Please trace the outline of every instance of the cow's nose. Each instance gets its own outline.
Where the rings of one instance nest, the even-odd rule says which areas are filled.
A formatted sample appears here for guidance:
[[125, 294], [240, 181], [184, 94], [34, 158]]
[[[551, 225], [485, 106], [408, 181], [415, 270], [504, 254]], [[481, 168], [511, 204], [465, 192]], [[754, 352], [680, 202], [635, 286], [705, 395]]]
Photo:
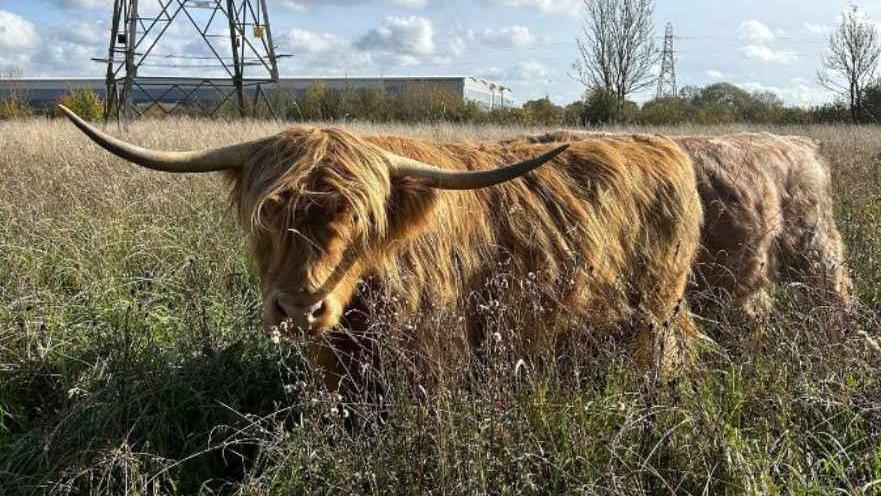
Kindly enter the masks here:
[[311, 326], [324, 312], [326, 307], [324, 300], [309, 306], [301, 306], [294, 304], [287, 303], [284, 299], [280, 298], [276, 300], [276, 304], [282, 315], [293, 320], [295, 324], [305, 327]]
[[323, 300], [304, 309], [304, 314], [313, 320], [318, 318], [324, 313], [325, 307], [325, 303]]

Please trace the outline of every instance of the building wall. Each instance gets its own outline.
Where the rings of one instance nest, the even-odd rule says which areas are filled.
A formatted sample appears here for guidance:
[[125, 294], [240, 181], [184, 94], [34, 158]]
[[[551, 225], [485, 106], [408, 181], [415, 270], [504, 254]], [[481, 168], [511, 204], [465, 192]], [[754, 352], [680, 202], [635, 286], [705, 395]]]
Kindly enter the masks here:
[[465, 99], [477, 103], [486, 109], [511, 108], [514, 104], [510, 97], [511, 90], [499, 84], [481, 79], [470, 77], [464, 79], [464, 95]]
[[284, 78], [279, 82], [280, 89], [292, 92], [298, 97], [302, 97], [308, 89], [318, 80], [322, 81], [330, 90], [341, 92], [360, 89], [380, 89], [393, 96], [400, 97], [410, 90], [418, 91], [423, 88], [434, 88], [450, 92], [465, 98], [465, 78], [295, 78]]
[[94, 91], [104, 98], [107, 90], [103, 79], [25, 79], [23, 80], [6, 80], [0, 81], [0, 97], [7, 96], [11, 91], [22, 92], [33, 107], [49, 107], [62, 96], [72, 91], [86, 89]]
[[[512, 101], [506, 96], [504, 100], [494, 83], [467, 77], [442, 77], [408, 78], [282, 78], [278, 87], [301, 98], [316, 80], [320, 80], [332, 90], [340, 92], [353, 89], [371, 88], [380, 89], [391, 95], [400, 97], [409, 90], [416, 91], [433, 88], [448, 91], [468, 101], [472, 101], [485, 108], [496, 108], [501, 105], [510, 106]], [[12, 91], [24, 91], [32, 105], [36, 107], [49, 107], [66, 93], [80, 89], [88, 89], [94, 91], [104, 98], [107, 92], [104, 79], [24, 79], [12, 81], [0, 81], [0, 98]], [[174, 88], [175, 79], [157, 79], [157, 86], [149, 86], [149, 93], [158, 96], [168, 91], [166, 102], [177, 101], [188, 92], [189, 88]], [[213, 101], [217, 96], [217, 92], [208, 85], [193, 94], [191, 98], [197, 101]], [[135, 87], [133, 98], [136, 103], [149, 103], [148, 94]], [[226, 80], [217, 80], [217, 84], [229, 84]]]

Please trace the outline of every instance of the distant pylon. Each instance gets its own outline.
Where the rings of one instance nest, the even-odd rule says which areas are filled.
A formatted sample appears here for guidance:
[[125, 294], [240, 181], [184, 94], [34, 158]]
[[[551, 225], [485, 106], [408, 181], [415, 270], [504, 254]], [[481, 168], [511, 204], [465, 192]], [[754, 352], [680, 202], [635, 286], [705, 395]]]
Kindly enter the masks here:
[[658, 78], [657, 99], [672, 96], [674, 97], [678, 95], [675, 65], [674, 38], [673, 26], [671, 22], [666, 24], [665, 34], [660, 73]]

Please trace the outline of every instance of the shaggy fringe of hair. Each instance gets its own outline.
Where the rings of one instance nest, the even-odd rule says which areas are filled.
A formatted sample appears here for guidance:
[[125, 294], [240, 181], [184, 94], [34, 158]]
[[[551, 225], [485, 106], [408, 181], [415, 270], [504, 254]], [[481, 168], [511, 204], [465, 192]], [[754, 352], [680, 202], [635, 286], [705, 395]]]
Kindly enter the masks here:
[[[231, 199], [240, 207], [240, 220], [243, 226], [265, 229], [264, 214], [268, 204], [281, 204], [289, 200], [302, 204], [284, 210], [288, 213], [280, 229], [291, 229], [297, 222], [296, 213], [308, 214], [312, 211], [324, 208], [339, 195], [356, 220], [361, 222], [365, 237], [385, 236], [385, 216], [374, 214], [383, 210], [389, 187], [386, 161], [379, 152], [358, 138], [337, 129], [293, 128], [272, 137], [236, 178]], [[321, 174], [313, 174], [320, 169]]]

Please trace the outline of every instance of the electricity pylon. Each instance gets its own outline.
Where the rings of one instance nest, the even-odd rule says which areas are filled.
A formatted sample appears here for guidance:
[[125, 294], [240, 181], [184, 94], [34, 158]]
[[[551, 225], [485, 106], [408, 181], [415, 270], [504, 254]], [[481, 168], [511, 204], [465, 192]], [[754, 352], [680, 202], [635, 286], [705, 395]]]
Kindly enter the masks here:
[[[235, 98], [240, 116], [249, 116], [246, 91], [254, 89], [252, 110], [256, 111], [258, 102], [263, 101], [272, 112], [264, 86], [277, 84], [279, 75], [266, 0], [115, 0], [108, 59], [99, 60], [107, 64], [106, 80], [107, 90], [105, 118], [141, 115], [156, 106], [167, 114], [193, 102], [212, 103], [212, 115], [229, 100]], [[187, 53], [174, 53], [158, 49], [163, 38], [171, 38], [169, 28], [174, 24], [190, 25], [195, 31], [194, 41], [185, 45]], [[220, 77], [202, 76], [208, 70], [218, 71]], [[150, 76], [142, 75], [149, 70]]]
[[673, 26], [671, 22], [666, 24], [664, 43], [661, 61], [661, 68], [658, 80], [657, 94], [655, 98], [661, 98], [671, 96], [676, 97], [678, 94], [675, 65], [674, 38]]

